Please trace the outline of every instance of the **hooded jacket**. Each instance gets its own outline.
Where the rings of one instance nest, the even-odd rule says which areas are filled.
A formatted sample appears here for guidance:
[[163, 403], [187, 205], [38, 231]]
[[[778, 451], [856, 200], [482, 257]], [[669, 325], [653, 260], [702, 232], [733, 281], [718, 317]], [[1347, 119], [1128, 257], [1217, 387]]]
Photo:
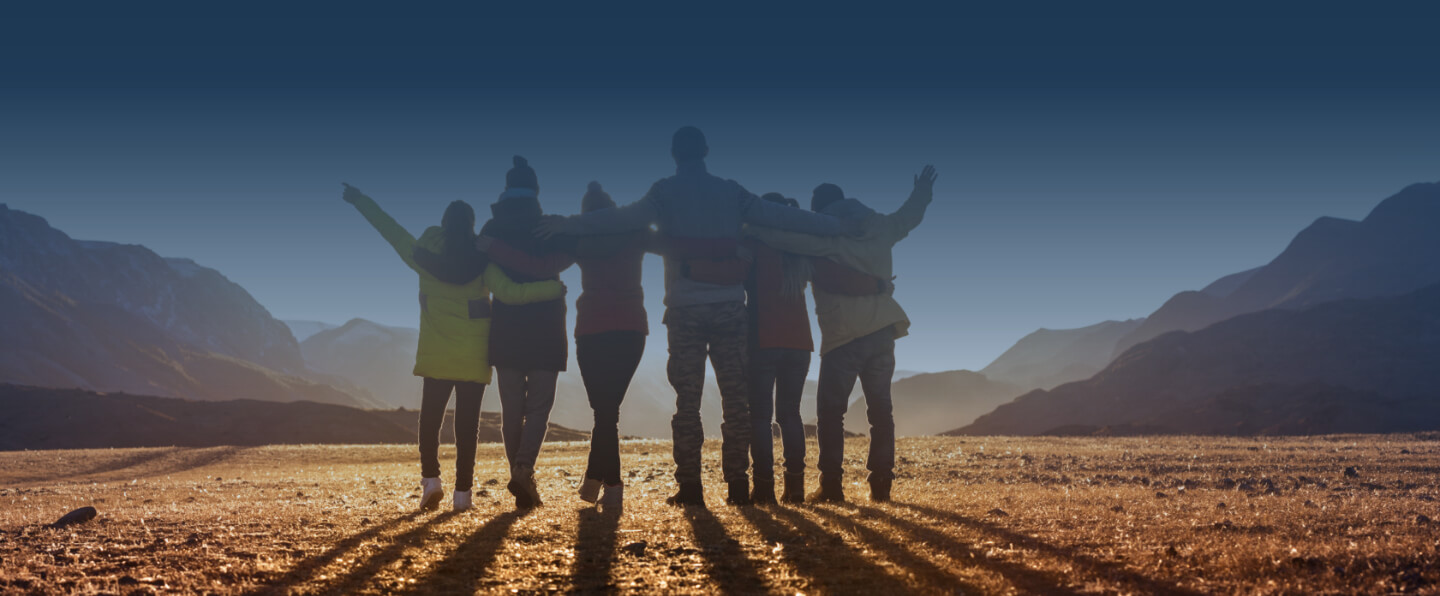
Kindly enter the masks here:
[[[914, 190], [902, 206], [892, 214], [878, 214], [855, 199], [839, 201], [824, 209], [824, 213], [845, 219], [862, 221], [864, 233], [857, 237], [822, 237], [761, 227], [750, 227], [747, 232], [766, 244], [780, 250], [819, 257], [827, 257], [839, 263], [880, 279], [891, 279], [893, 275], [892, 248], [922, 221], [926, 210], [932, 199], [932, 192]], [[889, 293], [857, 296], [833, 294], [814, 287], [815, 312], [822, 336], [821, 356], [852, 341], [889, 327], [893, 329], [896, 339], [907, 335], [910, 321], [898, 302]]]
[[495, 265], [489, 265], [482, 275], [463, 285], [445, 284], [417, 265], [412, 256], [416, 245], [437, 252], [442, 250], [444, 233], [439, 226], [428, 227], [418, 241], [368, 197], [362, 196], [353, 205], [394, 249], [409, 267], [419, 275], [420, 332], [413, 375], [445, 380], [484, 383], [491, 382], [491, 365], [489, 361], [489, 335], [491, 331], [491, 306], [489, 297], [492, 291], [497, 299], [518, 305], [563, 297], [563, 286], [557, 281], [519, 284], [511, 280]]
[[[552, 300], [522, 304], [497, 296], [490, 336], [491, 362], [494, 366], [525, 371], [541, 370], [562, 371], [567, 369], [569, 337], [566, 330], [567, 310], [565, 300]], [[492, 218], [482, 227], [481, 234], [503, 241], [506, 245], [535, 256], [542, 256], [557, 252], [568, 252], [565, 238], [542, 242], [533, 233], [543, 214], [538, 199], [532, 196], [507, 196], [492, 205]], [[515, 269], [496, 259], [505, 274], [518, 282], [558, 281], [558, 275], [534, 277]]]

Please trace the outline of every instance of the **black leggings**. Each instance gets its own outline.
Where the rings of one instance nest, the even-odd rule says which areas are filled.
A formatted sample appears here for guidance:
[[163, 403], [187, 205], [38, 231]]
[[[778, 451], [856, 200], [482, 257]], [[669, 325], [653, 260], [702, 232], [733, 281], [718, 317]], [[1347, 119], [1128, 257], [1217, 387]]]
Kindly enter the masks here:
[[594, 425], [589, 456], [585, 478], [598, 480], [613, 485], [621, 483], [618, 429], [619, 409], [644, 351], [645, 334], [638, 331], [613, 331], [576, 337], [576, 356], [590, 404], [594, 412]]
[[441, 428], [452, 390], [456, 397], [456, 411], [454, 423], [456, 443], [455, 491], [469, 491], [472, 487], [482, 399], [486, 384], [445, 380], [426, 377], [423, 381], [422, 400], [420, 412], [418, 437], [422, 471], [422, 477], [435, 478], [441, 476], [438, 455]]

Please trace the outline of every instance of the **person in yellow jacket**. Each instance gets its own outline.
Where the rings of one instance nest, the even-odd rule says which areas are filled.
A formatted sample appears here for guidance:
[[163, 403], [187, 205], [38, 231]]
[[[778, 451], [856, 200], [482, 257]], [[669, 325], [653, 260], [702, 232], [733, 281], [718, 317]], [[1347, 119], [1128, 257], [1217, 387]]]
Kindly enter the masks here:
[[436, 509], [443, 495], [438, 454], [440, 428], [453, 390], [456, 398], [455, 429], [457, 452], [453, 506], [458, 512], [470, 508], [473, 475], [482, 397], [492, 375], [488, 355], [490, 320], [490, 294], [509, 304], [522, 304], [563, 298], [565, 286], [554, 280], [523, 284], [512, 281], [494, 263], [484, 267], [483, 273], [462, 285], [442, 282], [417, 265], [412, 256], [416, 245], [444, 255], [474, 250], [474, 211], [465, 201], [453, 201], [444, 212], [441, 226], [427, 228], [418, 240], [381, 209], [375, 201], [347, 183], [342, 198], [356, 208], [419, 277], [420, 331], [414, 374], [423, 378], [418, 438], [421, 461], [422, 485], [421, 509]]

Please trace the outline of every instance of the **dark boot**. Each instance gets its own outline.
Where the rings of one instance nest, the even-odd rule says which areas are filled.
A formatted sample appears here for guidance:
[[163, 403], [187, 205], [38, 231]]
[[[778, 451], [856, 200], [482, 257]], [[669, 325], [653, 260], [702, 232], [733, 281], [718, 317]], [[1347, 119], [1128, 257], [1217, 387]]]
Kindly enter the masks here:
[[811, 495], [808, 500], [812, 502], [844, 502], [845, 498], [840, 477], [830, 477], [821, 475], [820, 489]]
[[755, 479], [754, 488], [751, 494], [750, 499], [754, 505], [775, 505], [777, 502], [775, 491], [775, 486], [773, 480], [759, 479]]
[[790, 504], [802, 504], [804, 501], [805, 479], [804, 474], [786, 474], [784, 477], [784, 487], [783, 502]]
[[666, 504], [677, 507], [697, 506], [702, 508], [706, 507], [702, 486], [698, 483], [681, 483], [678, 492], [674, 495], [666, 499]]
[[871, 490], [871, 500], [874, 502], [886, 502], [890, 501], [892, 482], [892, 478], [871, 478], [869, 482]]
[[529, 509], [534, 507], [535, 505], [525, 490], [519, 479], [511, 479], [507, 485], [507, 490], [514, 496], [516, 509]]
[[[749, 479], [733, 481], [728, 484], [728, 491], [727, 504], [734, 506], [746, 506], [751, 505], [751, 500], [749, 494]], [[773, 499], [773, 483], [771, 489]]]

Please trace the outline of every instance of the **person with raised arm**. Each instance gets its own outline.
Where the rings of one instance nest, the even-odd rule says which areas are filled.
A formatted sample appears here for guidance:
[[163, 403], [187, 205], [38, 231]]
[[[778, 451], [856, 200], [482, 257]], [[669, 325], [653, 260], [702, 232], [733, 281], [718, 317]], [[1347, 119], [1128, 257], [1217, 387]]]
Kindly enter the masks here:
[[672, 420], [673, 446], [678, 490], [666, 503], [677, 506], [705, 506], [701, 474], [701, 451], [704, 439], [700, 410], [707, 356], [712, 364], [722, 397], [722, 466], [730, 504], [749, 505], [748, 451], [750, 444], [747, 367], [747, 325], [743, 271], [739, 277], [696, 279], [691, 267], [715, 259], [728, 259], [738, 254], [741, 226], [750, 223], [818, 235], [837, 235], [857, 232], [859, 227], [828, 215], [810, 213], [763, 201], [736, 182], [709, 174], [704, 163], [709, 149], [703, 132], [687, 125], [672, 136], [671, 154], [676, 164], [676, 175], [657, 181], [642, 199], [628, 205], [543, 221], [536, 229], [541, 238], [561, 234], [580, 236], [626, 232], [656, 226], [665, 260], [665, 316], [669, 346], [668, 377], [676, 392], [676, 413]]
[[457, 261], [474, 252], [474, 210], [464, 201], [454, 201], [445, 208], [441, 226], [427, 228], [418, 240], [381, 209], [375, 201], [347, 183], [342, 198], [356, 208], [419, 277], [420, 331], [413, 374], [423, 378], [418, 437], [421, 466], [421, 509], [437, 508], [444, 494], [438, 457], [440, 431], [452, 391], [455, 395], [456, 468], [453, 507], [458, 512], [470, 509], [481, 405], [486, 384], [491, 381], [488, 340], [491, 326], [490, 294], [509, 303], [524, 304], [563, 298], [565, 287], [557, 281], [516, 284], [498, 266], [480, 261], [468, 261], [476, 273], [467, 279], [446, 283], [419, 266], [412, 256], [418, 246]]
[[[872, 501], [889, 501], [893, 482], [895, 456], [893, 410], [890, 389], [895, 366], [894, 341], [908, 334], [910, 320], [890, 292], [866, 296], [848, 296], [829, 293], [817, 287], [814, 292], [818, 324], [822, 332], [821, 364], [817, 397], [820, 487], [811, 500], [843, 501], [844, 418], [857, 377], [864, 392], [871, 432], [867, 465]], [[755, 226], [748, 233], [773, 248], [828, 259], [883, 280], [893, 279], [892, 248], [920, 224], [933, 196], [935, 169], [928, 165], [915, 178], [912, 193], [897, 211], [881, 215], [855, 199], [846, 199], [839, 186], [823, 183], [814, 190], [810, 209], [861, 224], [862, 234], [856, 237], [826, 237]]]

